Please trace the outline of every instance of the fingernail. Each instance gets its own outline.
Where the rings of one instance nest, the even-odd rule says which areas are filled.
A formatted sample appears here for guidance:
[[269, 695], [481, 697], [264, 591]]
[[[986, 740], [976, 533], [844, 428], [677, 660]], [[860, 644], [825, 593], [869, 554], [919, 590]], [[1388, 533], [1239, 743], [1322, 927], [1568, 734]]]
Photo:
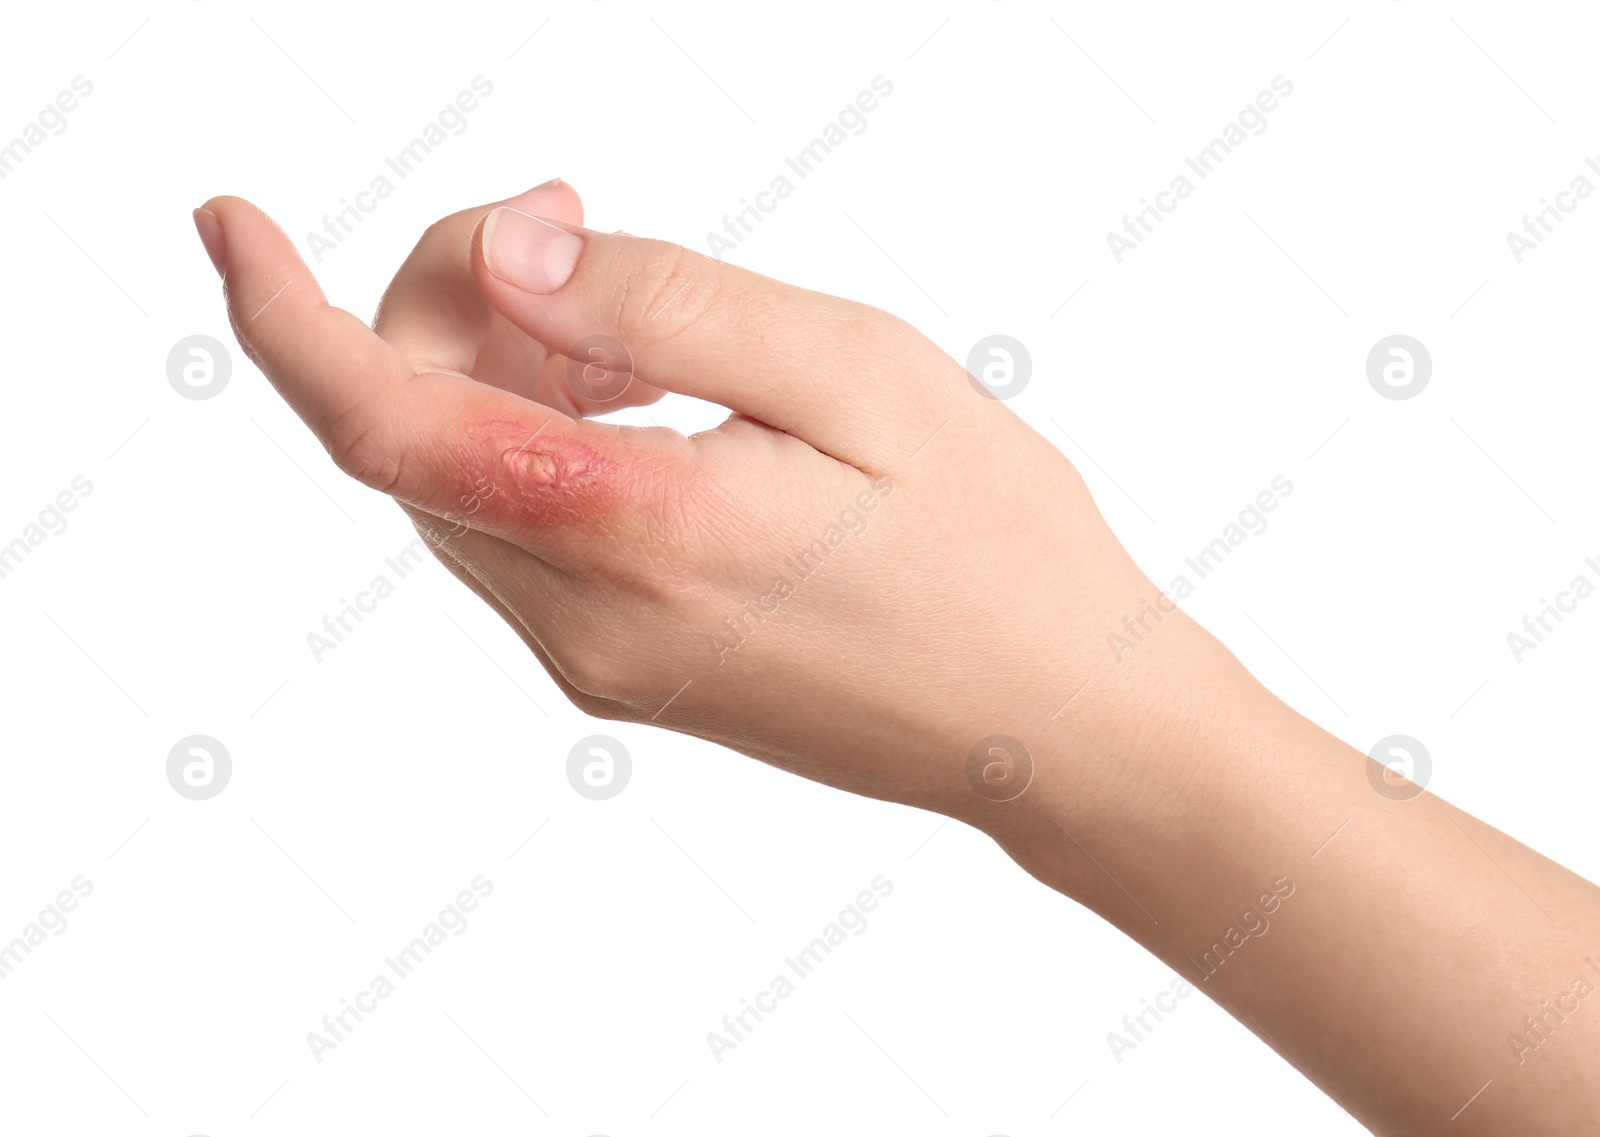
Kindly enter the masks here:
[[482, 232], [485, 264], [494, 275], [523, 290], [537, 294], [548, 294], [560, 289], [570, 278], [584, 249], [583, 238], [548, 222], [508, 207], [499, 207], [488, 215]]
[[198, 208], [193, 211], [194, 222], [200, 238], [219, 276], [226, 276], [226, 245], [224, 232], [216, 215], [210, 209]]

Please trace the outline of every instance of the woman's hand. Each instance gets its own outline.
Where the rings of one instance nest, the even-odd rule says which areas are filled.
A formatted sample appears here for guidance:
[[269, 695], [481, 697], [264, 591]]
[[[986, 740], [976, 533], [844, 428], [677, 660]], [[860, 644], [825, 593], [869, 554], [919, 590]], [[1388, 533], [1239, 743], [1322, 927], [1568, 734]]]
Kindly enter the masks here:
[[[1158, 593], [1114, 540], [1071, 464], [920, 333], [882, 310], [789, 286], [667, 243], [582, 229], [576, 193], [560, 182], [446, 218], [430, 228], [388, 289], [373, 329], [327, 304], [289, 239], [248, 202], [222, 197], [207, 204], [238, 339], [348, 474], [398, 499], [445, 564], [508, 620], [576, 705], [596, 716], [645, 721], [712, 740], [833, 786], [942, 811], [1002, 835], [1059, 794], [1109, 809], [1128, 795], [1127, 762], [1163, 762], [1161, 740], [1179, 728], [1200, 689], [1245, 681], [1231, 657], [1177, 612], [1161, 618], [1164, 649], [1119, 664], [1106, 639], [1129, 614], [1148, 620]], [[652, 401], [668, 390], [716, 402], [735, 412], [717, 429], [686, 438], [666, 428], [635, 429], [581, 420], [583, 414]], [[1148, 771], [1172, 790], [1178, 769]]]

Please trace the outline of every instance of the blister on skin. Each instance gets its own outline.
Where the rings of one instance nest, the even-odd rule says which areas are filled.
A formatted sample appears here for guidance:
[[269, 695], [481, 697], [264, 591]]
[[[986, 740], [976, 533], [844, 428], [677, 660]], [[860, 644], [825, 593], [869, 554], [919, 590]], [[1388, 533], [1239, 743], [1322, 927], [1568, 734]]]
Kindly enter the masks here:
[[543, 429], [514, 421], [496, 420], [472, 425], [467, 430], [469, 440], [456, 455], [461, 478], [459, 509], [464, 518], [522, 529], [538, 530], [553, 524], [603, 523], [617, 499], [616, 483], [621, 464], [567, 432], [563, 424], [547, 423]]

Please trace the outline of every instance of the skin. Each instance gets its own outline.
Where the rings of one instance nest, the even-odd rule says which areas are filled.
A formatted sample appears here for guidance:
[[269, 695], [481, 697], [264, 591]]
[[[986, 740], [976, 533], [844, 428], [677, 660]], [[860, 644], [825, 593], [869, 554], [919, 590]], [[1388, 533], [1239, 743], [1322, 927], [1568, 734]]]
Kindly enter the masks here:
[[[886, 312], [782, 284], [663, 242], [587, 230], [573, 189], [557, 181], [431, 226], [389, 287], [373, 327], [328, 304], [290, 240], [248, 201], [216, 197], [196, 214], [240, 343], [346, 473], [398, 501], [443, 563], [511, 625], [575, 705], [600, 718], [655, 722], [848, 791], [937, 811], [986, 831], [1029, 873], [1109, 920], [1230, 1012], [1374, 1133], [1544, 1136], [1600, 1130], [1600, 890], [1552, 861], [1381, 768], [1273, 698], [1218, 641], [1178, 610], [1118, 663], [1105, 639], [1160, 594], [1113, 537], [1072, 464], [918, 332]], [[722, 404], [733, 413], [720, 427], [694, 436], [593, 422], [584, 415], [654, 401], [670, 390]], [[498, 206], [549, 220], [541, 238], [576, 267], [563, 285], [533, 291], [501, 276], [540, 250], [504, 244], [517, 225]], [[581, 340], [599, 334], [626, 348], [621, 397], [606, 401], [572, 375]]]

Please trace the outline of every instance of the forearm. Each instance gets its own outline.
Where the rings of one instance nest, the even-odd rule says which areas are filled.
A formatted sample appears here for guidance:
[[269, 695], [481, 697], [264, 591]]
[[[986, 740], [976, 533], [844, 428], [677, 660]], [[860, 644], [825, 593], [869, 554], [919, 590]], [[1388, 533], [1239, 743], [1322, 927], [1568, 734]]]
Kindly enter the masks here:
[[1362, 1122], [1382, 1134], [1568, 1134], [1600, 1131], [1600, 889], [1429, 793], [1401, 800], [1378, 793], [1368, 775], [1369, 759], [1290, 711], [1231, 664], [1210, 668], [1204, 699], [1158, 711], [1163, 729], [1134, 732], [1127, 749], [1072, 740], [1070, 759], [1044, 755], [1030, 808], [998, 823], [1000, 843], [1033, 875], [1113, 922], [1245, 1024]]

